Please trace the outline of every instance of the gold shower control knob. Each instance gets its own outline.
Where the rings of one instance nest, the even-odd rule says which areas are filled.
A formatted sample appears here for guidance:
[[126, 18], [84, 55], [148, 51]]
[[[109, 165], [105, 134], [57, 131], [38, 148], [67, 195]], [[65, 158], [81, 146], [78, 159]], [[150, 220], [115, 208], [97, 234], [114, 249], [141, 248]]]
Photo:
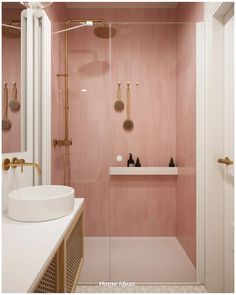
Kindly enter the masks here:
[[231, 161], [228, 157], [223, 158], [225, 159], [218, 159], [218, 163], [222, 163], [226, 165], [231, 165], [235, 162]]

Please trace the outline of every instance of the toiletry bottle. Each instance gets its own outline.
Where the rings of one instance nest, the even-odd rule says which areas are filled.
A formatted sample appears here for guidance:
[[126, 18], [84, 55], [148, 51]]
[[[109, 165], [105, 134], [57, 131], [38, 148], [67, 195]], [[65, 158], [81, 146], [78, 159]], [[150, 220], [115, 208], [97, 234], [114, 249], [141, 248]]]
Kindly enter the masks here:
[[141, 164], [138, 156], [135, 164], [135, 167], [141, 167]]
[[175, 167], [175, 164], [173, 158], [170, 159], [169, 167]]
[[134, 161], [132, 157], [132, 155], [133, 154], [129, 153], [129, 158], [127, 162], [127, 167], [134, 167]]

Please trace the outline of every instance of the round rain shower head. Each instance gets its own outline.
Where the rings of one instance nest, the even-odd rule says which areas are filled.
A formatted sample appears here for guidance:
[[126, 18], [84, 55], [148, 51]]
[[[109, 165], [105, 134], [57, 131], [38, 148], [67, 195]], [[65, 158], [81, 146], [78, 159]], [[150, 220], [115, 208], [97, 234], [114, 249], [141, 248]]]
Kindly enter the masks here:
[[117, 31], [114, 27], [110, 27], [107, 25], [102, 25], [97, 27], [94, 29], [94, 33], [98, 38], [107, 39], [112, 38], [117, 35]]
[[6, 38], [11, 38], [15, 39], [20, 38], [21, 34], [21, 33], [20, 29], [15, 28], [11, 27], [2, 26], [2, 36]]

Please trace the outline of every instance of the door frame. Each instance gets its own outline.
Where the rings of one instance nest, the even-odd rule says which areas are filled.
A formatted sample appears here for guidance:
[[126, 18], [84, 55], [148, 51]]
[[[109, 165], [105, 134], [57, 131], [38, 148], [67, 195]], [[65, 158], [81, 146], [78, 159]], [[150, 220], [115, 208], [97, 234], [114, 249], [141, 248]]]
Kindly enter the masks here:
[[[235, 24], [234, 15], [234, 7], [232, 6], [225, 15], [224, 20], [224, 95], [225, 99], [224, 110], [224, 145], [225, 151], [224, 156], [229, 156], [230, 159], [234, 159], [234, 127], [232, 128], [234, 121], [234, 114], [235, 116], [234, 107], [235, 103], [234, 102], [234, 52], [235, 48], [234, 43], [234, 22]], [[234, 243], [234, 206], [233, 208], [234, 200], [234, 165], [230, 165], [228, 166], [222, 165], [222, 170], [224, 174], [224, 291], [228, 293], [234, 292], [234, 255], [233, 251]]]
[[205, 182], [204, 186], [205, 198], [204, 202], [205, 210], [205, 230], [204, 237], [205, 251], [204, 255], [205, 275], [204, 281], [208, 292], [224, 292], [224, 214], [223, 210], [224, 206], [224, 184], [222, 178], [222, 172], [217, 162], [218, 156], [224, 156], [224, 127], [222, 123], [224, 120], [224, 32], [224, 16], [229, 10], [233, 6], [233, 2], [209, 2], [204, 4], [205, 40], [205, 101], [204, 106], [205, 114], [204, 159]]

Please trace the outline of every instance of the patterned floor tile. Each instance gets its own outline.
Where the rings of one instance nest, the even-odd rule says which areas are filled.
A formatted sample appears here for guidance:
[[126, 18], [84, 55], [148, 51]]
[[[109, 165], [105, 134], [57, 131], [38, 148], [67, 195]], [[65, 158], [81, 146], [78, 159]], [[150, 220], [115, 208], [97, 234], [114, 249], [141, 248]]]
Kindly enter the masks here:
[[136, 287], [118, 287], [120, 286], [107, 287], [95, 285], [86, 285], [82, 284], [77, 286], [76, 293], [207, 293], [207, 291], [204, 285], [190, 284], [185, 284], [187, 285], [181, 284], [167, 284], [163, 285], [159, 284], [147, 285], [146, 284], [140, 285], [141, 284], [134, 286]]

